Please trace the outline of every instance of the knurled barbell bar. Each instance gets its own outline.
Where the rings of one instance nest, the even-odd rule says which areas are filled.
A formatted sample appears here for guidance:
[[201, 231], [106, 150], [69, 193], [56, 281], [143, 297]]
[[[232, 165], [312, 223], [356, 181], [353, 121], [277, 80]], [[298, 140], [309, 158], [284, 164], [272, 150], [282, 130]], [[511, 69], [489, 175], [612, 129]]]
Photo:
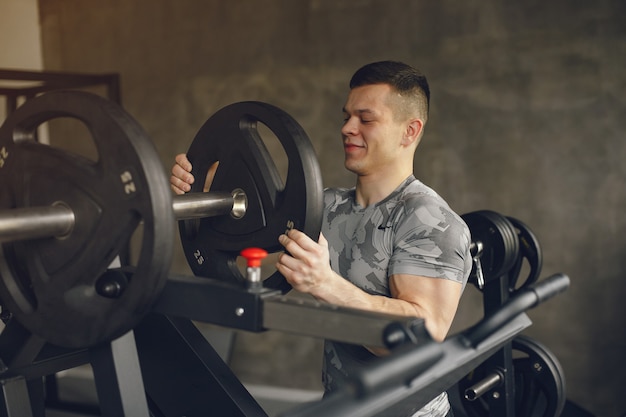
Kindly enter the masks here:
[[[256, 102], [235, 103], [222, 109], [209, 118], [198, 133], [187, 153], [196, 178], [205, 178], [211, 166], [218, 162], [209, 193], [204, 193], [199, 180], [192, 187], [192, 192], [184, 196], [173, 198], [159, 157], [150, 139], [136, 121], [117, 104], [96, 95], [84, 92], [56, 91], [28, 100], [8, 117], [0, 129], [0, 304], [28, 331], [49, 343], [70, 348], [88, 347], [120, 336], [137, 325], [150, 310], [165, 285], [173, 251], [175, 217], [179, 221], [181, 237], [187, 258], [195, 274], [223, 280], [244, 280], [234, 261], [244, 247], [261, 247], [270, 253], [282, 250], [276, 238], [289, 227], [296, 227], [317, 240], [321, 225], [322, 203], [321, 175], [313, 147], [301, 127], [285, 112], [268, 104]], [[78, 119], [87, 127], [98, 154], [95, 161], [35, 140], [38, 126], [57, 118]], [[287, 176], [283, 182], [258, 130], [258, 125], [266, 125], [278, 139], [288, 159]], [[132, 241], [133, 257], [121, 269], [110, 266]], [[268, 286], [286, 291], [290, 288], [277, 271], [263, 282]]]
[[[70, 235], [75, 223], [76, 216], [72, 208], [60, 201], [49, 206], [20, 208], [4, 210], [0, 210], [0, 242], [10, 242], [51, 237], [66, 238]], [[247, 206], [247, 198], [245, 192], [239, 188], [230, 193], [218, 192], [196, 193], [173, 196], [173, 212], [176, 220], [186, 220], [225, 215], [230, 215], [238, 219], [244, 217]]]

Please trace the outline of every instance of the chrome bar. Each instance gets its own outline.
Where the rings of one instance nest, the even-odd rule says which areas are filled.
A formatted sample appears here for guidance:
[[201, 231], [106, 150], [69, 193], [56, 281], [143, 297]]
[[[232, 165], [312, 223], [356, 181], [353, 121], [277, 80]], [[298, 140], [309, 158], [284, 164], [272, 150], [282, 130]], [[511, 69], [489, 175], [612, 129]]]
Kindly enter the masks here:
[[[75, 214], [72, 209], [63, 203], [59, 202], [48, 206], [28, 207], [0, 210], [0, 242], [6, 242], [53, 237], [61, 238], [70, 234], [75, 223]], [[237, 189], [230, 193], [224, 192], [192, 193], [175, 196], [173, 200], [173, 209], [176, 220], [184, 220], [225, 215], [230, 215], [235, 218], [240, 218], [244, 216], [247, 208], [247, 196], [241, 189]]]
[[68, 235], [74, 226], [75, 218], [74, 212], [70, 208], [63, 204], [54, 204], [50, 206], [18, 208], [0, 211], [0, 242], [7, 242], [48, 237], [62, 237]]
[[504, 379], [504, 375], [499, 371], [494, 371], [478, 382], [465, 390], [464, 395], [465, 399], [470, 401], [474, 401], [483, 395], [487, 392], [501, 385]]
[[181, 220], [210, 217], [229, 214], [236, 218], [242, 218], [247, 208], [247, 198], [245, 194], [242, 190], [237, 189], [230, 193], [223, 192], [191, 193], [173, 196], [173, 208], [176, 219]]

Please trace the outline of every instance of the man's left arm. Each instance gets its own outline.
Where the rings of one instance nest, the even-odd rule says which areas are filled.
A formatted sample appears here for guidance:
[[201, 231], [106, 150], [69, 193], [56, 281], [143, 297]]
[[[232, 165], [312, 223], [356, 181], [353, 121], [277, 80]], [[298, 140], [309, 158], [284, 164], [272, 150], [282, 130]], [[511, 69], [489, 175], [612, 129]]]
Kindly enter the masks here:
[[427, 277], [404, 274], [398, 274], [390, 276], [390, 288], [392, 299], [401, 300], [406, 302], [403, 315], [415, 316], [423, 318], [427, 329], [435, 340], [442, 341], [446, 337], [456, 313], [462, 292], [462, 284], [448, 279]]
[[281, 254], [276, 266], [295, 290], [310, 294], [318, 300], [341, 306], [398, 315], [423, 318], [427, 328], [435, 340], [444, 340], [456, 312], [462, 289], [461, 283], [441, 278], [425, 277], [407, 274], [395, 274], [390, 277], [390, 289], [392, 297], [369, 294], [333, 271], [330, 266], [327, 242], [322, 235], [317, 243], [300, 231], [291, 230], [288, 235], [282, 235], [279, 240], [289, 253]]

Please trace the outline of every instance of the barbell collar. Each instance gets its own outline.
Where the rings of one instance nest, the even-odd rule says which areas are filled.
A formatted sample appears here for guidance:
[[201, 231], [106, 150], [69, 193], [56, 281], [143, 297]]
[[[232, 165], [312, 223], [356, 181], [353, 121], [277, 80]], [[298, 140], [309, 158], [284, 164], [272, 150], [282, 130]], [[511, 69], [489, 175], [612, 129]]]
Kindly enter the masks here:
[[[64, 203], [60, 202], [47, 206], [14, 208], [0, 211], [0, 243], [52, 237], [63, 238], [70, 235], [76, 220], [74, 211]], [[236, 189], [232, 193], [222, 192], [194, 193], [173, 196], [173, 209], [176, 220], [185, 220], [226, 215], [230, 214], [233, 218], [240, 218], [244, 216], [247, 208], [247, 196], [241, 189]]]

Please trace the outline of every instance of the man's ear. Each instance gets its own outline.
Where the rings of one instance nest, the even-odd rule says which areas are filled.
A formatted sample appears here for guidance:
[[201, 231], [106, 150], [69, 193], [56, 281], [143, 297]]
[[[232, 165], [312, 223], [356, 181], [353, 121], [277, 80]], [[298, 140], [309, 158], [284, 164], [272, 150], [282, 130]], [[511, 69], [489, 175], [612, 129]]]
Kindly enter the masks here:
[[408, 122], [403, 140], [403, 145], [408, 146], [415, 144], [416, 147], [421, 138], [424, 124], [422, 120], [418, 119], [413, 119]]

